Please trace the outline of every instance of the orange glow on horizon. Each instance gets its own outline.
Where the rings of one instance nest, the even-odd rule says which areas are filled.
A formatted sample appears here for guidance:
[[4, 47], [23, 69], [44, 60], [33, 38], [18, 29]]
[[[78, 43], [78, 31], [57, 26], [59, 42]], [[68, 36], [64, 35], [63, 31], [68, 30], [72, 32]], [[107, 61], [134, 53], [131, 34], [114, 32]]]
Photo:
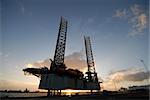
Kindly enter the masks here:
[[63, 90], [63, 91], [65, 94], [70, 96], [71, 95], [75, 93], [81, 92], [82, 91], [78, 90], [66, 89], [67, 90]]

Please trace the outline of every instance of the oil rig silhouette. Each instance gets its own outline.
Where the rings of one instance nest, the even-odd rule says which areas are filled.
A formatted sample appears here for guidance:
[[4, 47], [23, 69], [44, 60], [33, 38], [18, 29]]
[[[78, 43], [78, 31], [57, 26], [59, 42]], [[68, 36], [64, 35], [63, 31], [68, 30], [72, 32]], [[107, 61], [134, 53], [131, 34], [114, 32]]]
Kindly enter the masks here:
[[34, 75], [41, 78], [40, 80], [39, 89], [43, 89], [48, 90], [48, 96], [51, 95], [52, 91], [56, 91], [61, 94], [61, 90], [69, 89], [80, 90], [100, 90], [100, 83], [102, 82], [99, 82], [98, 77], [95, 68], [91, 45], [90, 38], [89, 36], [84, 36], [85, 48], [86, 53], [87, 65], [88, 69], [85, 75], [80, 71], [76, 69], [68, 69], [64, 62], [64, 60], [66, 41], [67, 29], [68, 21], [62, 17], [61, 18], [59, 29], [56, 46], [55, 52], [53, 60], [51, 59], [50, 58], [51, 63], [50, 68], [49, 70], [48, 68], [43, 66], [42, 68], [27, 68], [23, 69], [24, 73], [26, 73]]

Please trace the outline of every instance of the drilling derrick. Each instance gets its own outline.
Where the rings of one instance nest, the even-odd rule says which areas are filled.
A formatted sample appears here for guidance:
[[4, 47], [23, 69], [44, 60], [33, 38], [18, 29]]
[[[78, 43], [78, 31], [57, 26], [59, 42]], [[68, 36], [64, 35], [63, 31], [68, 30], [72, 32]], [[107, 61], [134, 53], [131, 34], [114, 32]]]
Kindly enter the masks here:
[[55, 72], [59, 71], [59, 69], [65, 70], [66, 67], [64, 63], [65, 48], [66, 41], [67, 27], [67, 23], [68, 23], [62, 16], [61, 18], [61, 22], [60, 23], [58, 35], [57, 40], [55, 52], [54, 57], [54, 61], [50, 60], [52, 61], [51, 67], [50, 65], [50, 70], [51, 72]]
[[95, 70], [94, 58], [93, 57], [91, 44], [90, 37], [84, 37], [85, 46], [86, 56], [87, 61], [88, 71], [86, 72], [88, 81], [93, 82], [98, 82], [98, 79], [97, 74]]

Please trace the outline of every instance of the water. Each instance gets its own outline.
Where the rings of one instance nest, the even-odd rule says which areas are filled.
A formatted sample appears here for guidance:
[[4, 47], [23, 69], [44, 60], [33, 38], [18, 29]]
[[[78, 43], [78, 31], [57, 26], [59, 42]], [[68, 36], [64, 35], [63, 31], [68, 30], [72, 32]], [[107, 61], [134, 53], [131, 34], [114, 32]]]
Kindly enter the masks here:
[[12, 93], [0, 92], [0, 97], [32, 97], [45, 96], [48, 94], [46, 93]]

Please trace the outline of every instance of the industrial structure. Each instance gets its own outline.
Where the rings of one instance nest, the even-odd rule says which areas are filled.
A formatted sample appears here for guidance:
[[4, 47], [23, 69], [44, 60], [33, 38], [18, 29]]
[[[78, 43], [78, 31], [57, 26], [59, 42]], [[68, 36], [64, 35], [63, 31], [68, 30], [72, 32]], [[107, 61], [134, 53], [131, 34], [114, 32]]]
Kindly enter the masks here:
[[97, 74], [95, 70], [94, 60], [93, 57], [92, 50], [91, 46], [90, 37], [84, 37], [85, 47], [87, 61], [87, 65], [88, 69], [85, 76], [84, 76], [83, 72], [80, 71], [76, 69], [68, 69], [64, 62], [65, 50], [66, 43], [67, 29], [67, 24], [68, 24], [67, 20], [62, 17], [61, 16], [61, 20], [60, 24], [59, 29], [56, 46], [55, 52], [53, 60], [51, 58], [50, 60], [51, 62], [50, 69], [46, 68], [48, 67], [38, 68], [26, 68], [22, 70], [26, 73], [28, 73], [34, 75], [41, 78], [39, 86], [39, 89], [43, 89], [48, 90], [48, 95], [52, 92], [50, 91], [59, 90], [60, 94], [62, 92], [60, 91], [66, 89], [83, 90], [100, 90], [100, 83], [98, 80]]

